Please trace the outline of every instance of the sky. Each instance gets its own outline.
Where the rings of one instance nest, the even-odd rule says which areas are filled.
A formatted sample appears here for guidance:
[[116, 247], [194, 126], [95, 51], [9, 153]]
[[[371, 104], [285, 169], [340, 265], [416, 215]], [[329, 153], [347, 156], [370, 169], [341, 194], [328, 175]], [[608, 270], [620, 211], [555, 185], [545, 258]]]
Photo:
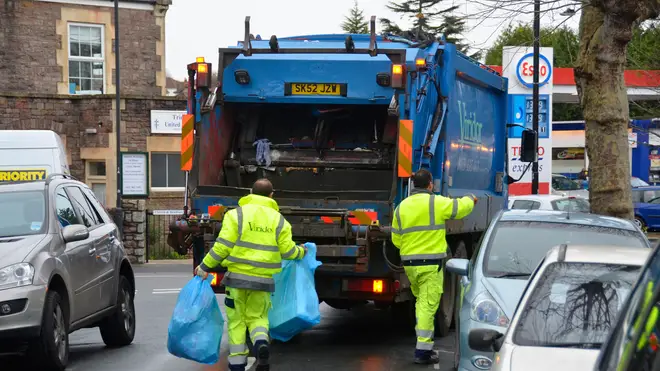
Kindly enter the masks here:
[[[243, 38], [245, 16], [251, 16], [251, 33], [255, 35], [260, 34], [266, 41], [273, 33], [279, 37], [312, 34], [342, 33], [340, 26], [353, 4], [353, 0], [241, 0], [237, 1], [215, 0], [174, 0], [166, 16], [166, 67], [169, 76], [182, 80], [186, 77], [186, 65], [193, 62], [197, 56], [203, 56], [216, 67], [218, 56], [218, 48], [236, 45], [237, 41]], [[508, 24], [518, 22], [532, 22], [531, 8], [532, 0], [446, 0], [446, 5], [458, 5], [457, 15], [466, 16], [467, 31], [464, 37], [474, 49], [486, 49]], [[363, 9], [367, 19], [372, 15], [382, 18], [387, 18], [405, 27], [410, 24], [386, 8], [387, 0], [358, 0], [359, 7]], [[576, 29], [578, 21], [578, 16], [567, 18], [559, 15], [559, 11], [543, 12], [542, 26], [565, 24]], [[516, 9], [524, 8], [516, 13], [506, 8], [514, 6], [505, 4], [515, 1]], [[381, 29], [377, 23], [377, 34]]]

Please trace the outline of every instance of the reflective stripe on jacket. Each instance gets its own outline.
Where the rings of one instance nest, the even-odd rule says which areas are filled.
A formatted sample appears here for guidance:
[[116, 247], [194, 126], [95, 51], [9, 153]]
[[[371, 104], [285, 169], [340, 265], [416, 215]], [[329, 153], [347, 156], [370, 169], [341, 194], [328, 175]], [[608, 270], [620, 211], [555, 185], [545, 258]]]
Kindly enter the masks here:
[[403, 264], [408, 266], [429, 265], [440, 265], [442, 260], [446, 255], [447, 244], [445, 238], [445, 221], [449, 219], [462, 219], [473, 211], [474, 203], [473, 199], [467, 196], [457, 199], [453, 199], [438, 195], [426, 190], [414, 189], [412, 195], [402, 201], [396, 209], [392, 227], [392, 242], [399, 249]]
[[239, 207], [228, 212], [223, 219], [222, 228], [213, 247], [206, 256], [200, 266], [203, 270], [208, 271], [222, 264], [228, 271], [222, 282], [227, 287], [249, 289], [274, 292], [274, 282], [271, 276], [281, 271], [281, 259], [290, 260], [302, 259], [304, 255], [304, 249], [296, 244], [292, 239], [291, 226], [279, 212], [279, 208], [276, 201], [270, 198], [252, 194], [242, 198], [239, 202]]

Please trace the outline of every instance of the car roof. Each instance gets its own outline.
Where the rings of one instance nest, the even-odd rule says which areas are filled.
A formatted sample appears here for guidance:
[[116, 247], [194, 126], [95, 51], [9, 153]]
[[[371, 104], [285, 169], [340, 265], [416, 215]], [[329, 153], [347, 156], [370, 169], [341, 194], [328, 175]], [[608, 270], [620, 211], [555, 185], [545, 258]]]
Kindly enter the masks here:
[[[566, 254], [562, 261], [574, 263], [592, 263], [617, 264], [643, 266], [651, 252], [650, 249], [635, 247], [628, 247], [601, 245], [597, 246], [589, 245], [572, 245], [568, 244], [566, 247]], [[554, 262], [559, 261], [561, 246], [557, 246], [549, 250], [546, 259]]]
[[642, 191], [655, 191], [660, 190], [660, 186], [641, 186], [639, 187], [633, 187], [633, 190]]
[[553, 200], [571, 198], [578, 198], [574, 196], [568, 196], [552, 194], [545, 194], [543, 195], [530, 195], [510, 196], [509, 199], [512, 200], [537, 200], [539, 201], [548, 200], [552, 201]]
[[613, 217], [584, 213], [548, 210], [534, 210], [515, 209], [511, 210], [505, 210], [501, 212], [500, 221], [529, 221], [555, 223], [574, 224], [587, 225], [622, 229], [632, 231], [637, 231], [636, 227], [630, 221]]
[[[43, 190], [46, 188], [46, 180], [38, 180], [36, 181], [13, 182], [11, 183], [0, 183], [0, 193], [13, 192]], [[49, 185], [56, 186], [62, 184], [67, 184], [83, 186], [87, 187], [86, 184], [74, 179], [58, 178], [54, 178], [50, 180]]]

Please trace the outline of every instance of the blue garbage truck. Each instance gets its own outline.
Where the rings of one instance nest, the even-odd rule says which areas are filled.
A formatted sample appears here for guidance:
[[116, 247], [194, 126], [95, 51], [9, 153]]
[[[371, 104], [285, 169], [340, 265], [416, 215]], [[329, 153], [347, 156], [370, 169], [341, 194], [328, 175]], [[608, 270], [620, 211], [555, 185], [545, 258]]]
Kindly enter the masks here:
[[[392, 36], [376, 36], [374, 16], [370, 34], [315, 35], [262, 39], [251, 34], [247, 16], [244, 40], [234, 47], [220, 48], [216, 81], [212, 64], [200, 58], [188, 66], [188, 112], [183, 123], [182, 166], [187, 163], [185, 215], [170, 226], [170, 245], [184, 254], [190, 248], [197, 266], [218, 235], [224, 213], [237, 205], [239, 199], [249, 193], [254, 180], [266, 177], [274, 184], [274, 197], [291, 226], [296, 243], [316, 242], [321, 265], [315, 274], [319, 300], [334, 308], [347, 309], [370, 302], [383, 309], [391, 307], [396, 319], [414, 321], [414, 299], [397, 250], [391, 243], [390, 228], [395, 208], [411, 192], [411, 173], [423, 168], [433, 172], [435, 193], [456, 198], [472, 192], [479, 200], [472, 214], [464, 219], [446, 222], [447, 238], [452, 257], [470, 257], [493, 216], [506, 205], [507, 185], [507, 80], [491, 69], [459, 52], [455, 46], [440, 39], [414, 41]], [[458, 287], [457, 278], [447, 274], [441, 304], [437, 316], [436, 334], [445, 335], [453, 324]], [[219, 268], [212, 281], [220, 293], [223, 268]]]

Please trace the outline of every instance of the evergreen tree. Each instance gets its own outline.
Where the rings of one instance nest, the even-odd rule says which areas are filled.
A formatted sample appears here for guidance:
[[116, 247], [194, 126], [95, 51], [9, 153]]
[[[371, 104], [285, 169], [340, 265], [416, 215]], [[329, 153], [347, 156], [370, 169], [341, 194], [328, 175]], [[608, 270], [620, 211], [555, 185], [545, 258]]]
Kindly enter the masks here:
[[367, 20], [362, 9], [359, 8], [357, 0], [354, 0], [354, 6], [351, 8], [348, 16], [345, 16], [345, 20], [341, 25], [342, 30], [347, 33], [354, 34], [365, 34], [369, 33], [368, 24]]
[[[441, 3], [447, 0], [404, 0], [400, 2], [390, 1], [386, 7], [396, 13], [401, 15], [401, 18], [411, 20], [413, 25], [412, 30], [404, 30], [395, 23], [390, 20], [385, 18], [380, 20], [384, 33], [407, 37], [411, 35], [416, 39], [428, 38], [429, 36], [435, 38], [442, 34], [444, 34], [448, 42], [455, 44], [458, 50], [469, 55], [469, 46], [462, 42], [462, 35], [465, 31], [465, 22], [462, 18], [452, 14], [459, 6], [455, 6], [443, 7]], [[480, 53], [475, 53], [469, 56], [477, 59], [480, 58]]]

